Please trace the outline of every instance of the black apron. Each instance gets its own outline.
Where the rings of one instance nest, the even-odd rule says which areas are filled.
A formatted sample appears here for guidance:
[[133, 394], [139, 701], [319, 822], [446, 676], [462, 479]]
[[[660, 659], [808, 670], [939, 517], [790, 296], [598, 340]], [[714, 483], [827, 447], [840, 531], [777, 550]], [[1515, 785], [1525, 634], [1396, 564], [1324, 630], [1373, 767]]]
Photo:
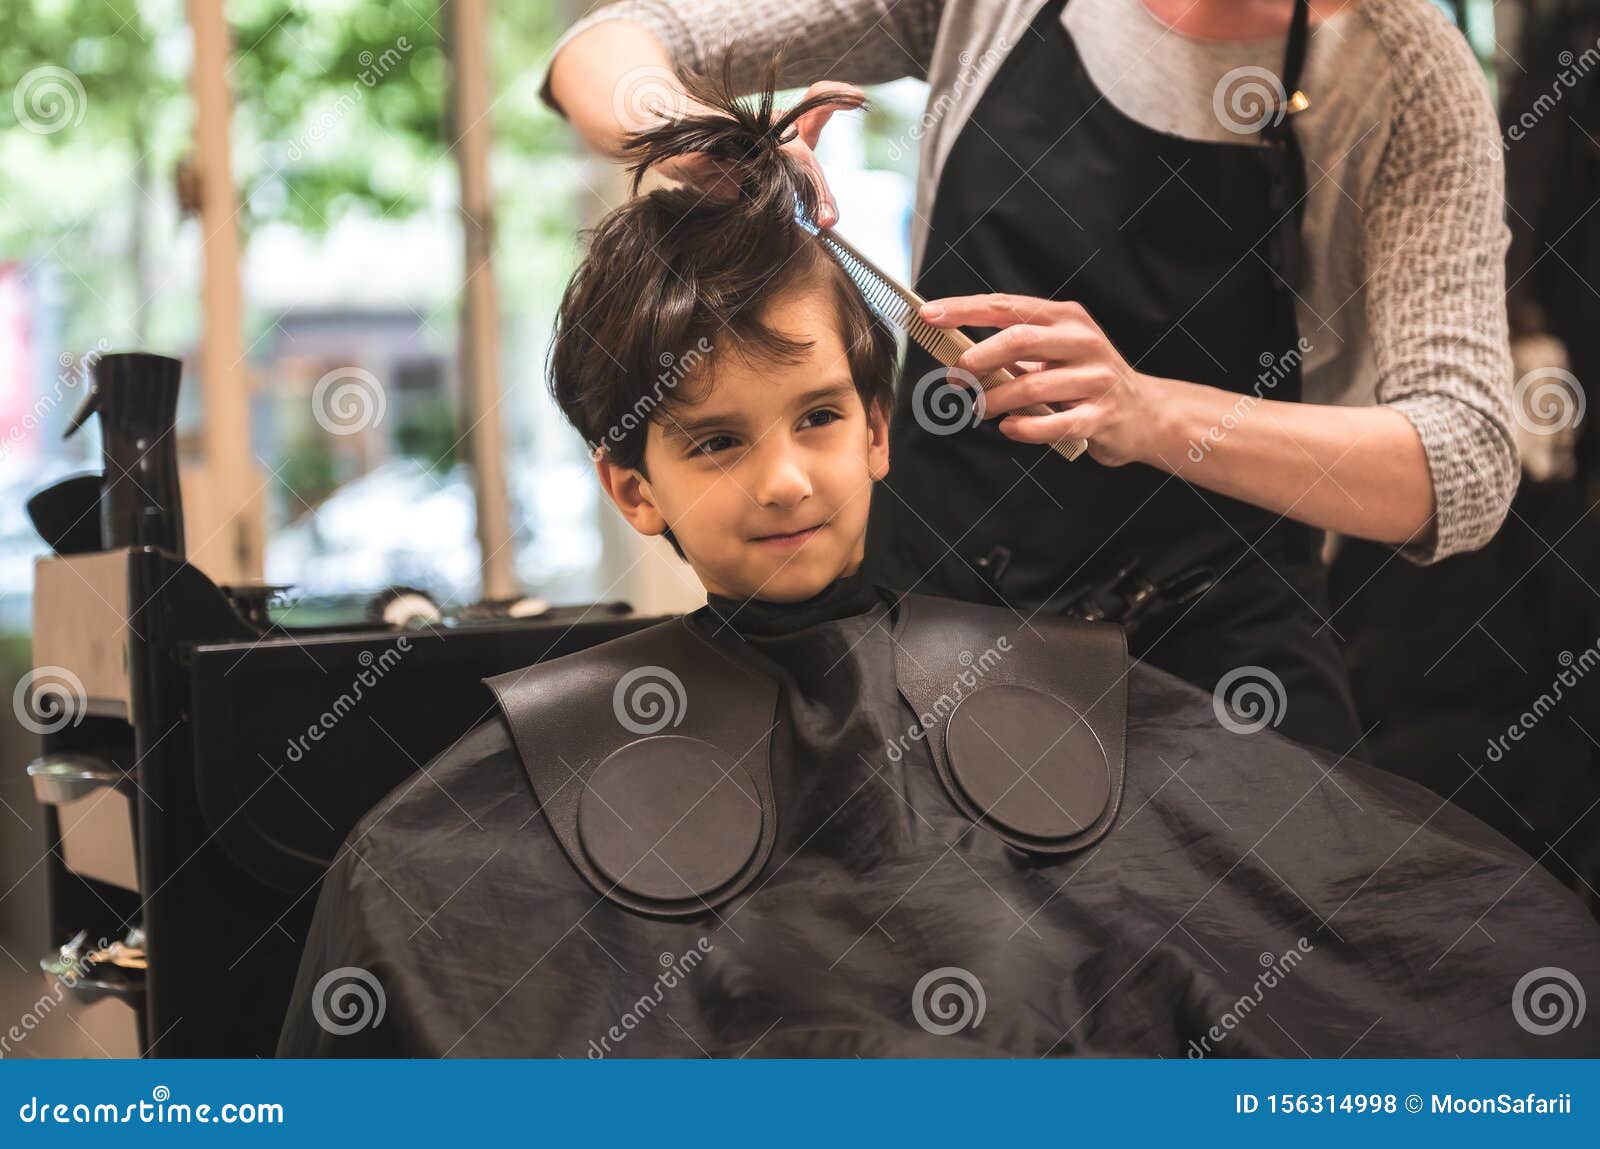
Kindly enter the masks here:
[[[1048, 0], [1000, 64], [953, 145], [938, 185], [918, 290], [925, 299], [996, 291], [1080, 302], [1134, 369], [1270, 399], [1299, 401], [1301, 381], [1293, 290], [1300, 272], [1298, 220], [1305, 187], [1304, 168], [1286, 116], [1234, 144], [1187, 140], [1148, 128], [1120, 113], [1093, 85], [1060, 18], [1065, 0]], [[874, 491], [869, 547], [876, 579], [898, 589], [1125, 622], [1133, 655], [1213, 691], [1220, 683], [1267, 682], [1276, 730], [1344, 754], [1360, 737], [1346, 671], [1332, 629], [1318, 531], [1261, 508], [1212, 493], [1143, 463], [1110, 468], [1085, 455], [1070, 463], [1048, 448], [1007, 440], [991, 418], [953, 431], [938, 386], [915, 386], [940, 366], [913, 343], [905, 361], [891, 425], [891, 473]], [[1286, 54], [1284, 89], [1295, 92], [1306, 44], [1305, 0], [1299, 0]], [[1248, 698], [1229, 717], [1251, 726]]]

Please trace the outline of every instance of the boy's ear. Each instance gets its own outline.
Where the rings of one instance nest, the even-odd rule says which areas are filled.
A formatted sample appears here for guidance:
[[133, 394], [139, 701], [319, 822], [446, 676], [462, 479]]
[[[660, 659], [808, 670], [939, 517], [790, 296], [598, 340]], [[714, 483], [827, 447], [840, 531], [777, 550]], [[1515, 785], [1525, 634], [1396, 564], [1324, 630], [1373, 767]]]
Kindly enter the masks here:
[[647, 536], [661, 535], [667, 530], [667, 523], [655, 505], [649, 482], [637, 469], [620, 467], [604, 449], [595, 452], [594, 459], [597, 476], [602, 487], [623, 516], [636, 531]]
[[869, 474], [872, 480], [877, 481], [886, 477], [890, 470], [888, 416], [881, 402], [874, 402], [868, 406], [867, 412], [869, 435]]

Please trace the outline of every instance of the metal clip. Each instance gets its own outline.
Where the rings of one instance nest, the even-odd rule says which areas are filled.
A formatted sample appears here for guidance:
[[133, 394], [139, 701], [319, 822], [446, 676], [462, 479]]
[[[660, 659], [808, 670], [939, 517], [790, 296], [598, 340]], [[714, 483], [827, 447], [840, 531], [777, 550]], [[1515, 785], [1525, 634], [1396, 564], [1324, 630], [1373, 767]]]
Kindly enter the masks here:
[[1011, 556], [1010, 549], [1002, 545], [995, 545], [987, 554], [974, 559], [975, 568], [988, 584], [992, 592], [1004, 602], [1010, 602], [999, 583], [1008, 566]]
[[1198, 599], [1216, 584], [1218, 577], [1213, 567], [1198, 565], [1185, 569], [1158, 584], [1140, 574], [1141, 561], [1135, 558], [1122, 567], [1111, 579], [1084, 587], [1066, 600], [1061, 613], [1091, 621], [1114, 621], [1132, 629], [1146, 614], [1159, 608], [1167, 609], [1185, 606]]

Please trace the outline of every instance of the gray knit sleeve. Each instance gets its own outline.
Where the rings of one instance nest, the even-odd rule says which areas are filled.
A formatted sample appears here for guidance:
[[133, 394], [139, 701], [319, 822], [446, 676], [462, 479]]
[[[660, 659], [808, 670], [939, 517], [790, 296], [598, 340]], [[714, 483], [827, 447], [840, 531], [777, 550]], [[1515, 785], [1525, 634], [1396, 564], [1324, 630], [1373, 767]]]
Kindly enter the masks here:
[[1520, 465], [1512, 424], [1512, 374], [1505, 295], [1505, 258], [1510, 232], [1504, 221], [1504, 162], [1497, 121], [1478, 62], [1459, 35], [1435, 33], [1397, 39], [1395, 75], [1409, 77], [1398, 99], [1386, 149], [1364, 207], [1364, 271], [1367, 278], [1366, 309], [1378, 371], [1377, 399], [1406, 415], [1420, 436], [1433, 483], [1436, 513], [1421, 535], [1398, 548], [1403, 557], [1420, 565], [1485, 545], [1500, 527], [1519, 481]]
[[[603, 20], [623, 18], [642, 24], [659, 38], [673, 61], [704, 71], [730, 46], [735, 52], [735, 76], [743, 91], [754, 90], [761, 64], [781, 47], [786, 49], [781, 86], [802, 87], [820, 80], [838, 80], [865, 85], [907, 77], [925, 78], [944, 0], [728, 0], [619, 0], [586, 15], [565, 32], [551, 52], [551, 62], [570, 39]], [[541, 100], [559, 114], [565, 114], [552, 97], [548, 63], [540, 87]]]

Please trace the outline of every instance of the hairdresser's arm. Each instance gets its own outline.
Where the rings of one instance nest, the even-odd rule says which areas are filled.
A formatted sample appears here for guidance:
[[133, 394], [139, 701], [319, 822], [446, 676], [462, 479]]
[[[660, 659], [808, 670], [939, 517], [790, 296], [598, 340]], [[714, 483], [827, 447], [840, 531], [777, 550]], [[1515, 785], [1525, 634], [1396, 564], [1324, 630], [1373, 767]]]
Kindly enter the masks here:
[[[1003, 329], [964, 352], [956, 365], [980, 377], [1001, 366], [1020, 370], [1019, 377], [984, 394], [985, 417], [999, 419], [999, 430], [1017, 441], [1046, 444], [1062, 438], [1088, 438], [1090, 456], [1108, 465], [1144, 462], [1200, 486], [1321, 528], [1393, 544], [1413, 544], [1430, 527], [1435, 508], [1433, 483], [1419, 433], [1402, 413], [1388, 406], [1344, 407], [1270, 399], [1273, 385], [1304, 351], [1288, 348], [1249, 395], [1134, 371], [1088, 314], [1078, 303], [1005, 295], [946, 298], [926, 306], [922, 315], [937, 326], [994, 327]], [[1017, 408], [1042, 402], [1065, 408], [1052, 415], [1015, 415]]]
[[1262, 507], [1316, 527], [1399, 546], [1411, 546], [1431, 532], [1436, 497], [1423, 444], [1414, 425], [1399, 411], [1387, 405], [1343, 406], [1269, 400], [1241, 411], [1239, 394], [1185, 381], [1158, 379], [1151, 390], [1158, 418], [1145, 448], [1154, 464], [1200, 486]]
[[630, 108], [641, 103], [635, 90], [650, 80], [651, 70], [681, 65], [708, 72], [726, 47], [733, 50], [736, 79], [746, 92], [754, 90], [763, 64], [782, 48], [785, 55], [781, 87], [802, 87], [824, 80], [866, 85], [908, 76], [925, 77], [943, 0], [667, 0], [624, 0], [602, 7], [573, 25], [557, 43], [540, 91], [545, 104], [568, 118], [595, 150], [614, 155], [623, 130], [642, 126]]
[[[682, 88], [669, 76], [672, 60], [659, 37], [646, 26], [627, 19], [610, 19], [588, 27], [561, 48], [551, 64], [547, 81], [550, 105], [565, 117], [592, 148], [605, 155], [617, 156], [623, 133], [648, 126], [656, 118], [649, 113], [659, 98], [665, 105]], [[628, 99], [629, 76], [654, 77], [654, 92], [640, 91], [641, 99]]]
[[[667, 52], [648, 29], [626, 20], [609, 20], [590, 28], [557, 56], [558, 86], [574, 90], [568, 106], [571, 121], [597, 151], [616, 156], [624, 133], [649, 126], [654, 120], [704, 111], [687, 94], [670, 66]], [[810, 110], [795, 121], [796, 133], [783, 147], [809, 176], [817, 191], [816, 223], [829, 228], [839, 221], [837, 203], [815, 152], [821, 132], [838, 105]], [[733, 197], [738, 187], [724, 165], [700, 153], [687, 153], [656, 164], [654, 170], [675, 181], [697, 187], [710, 196]], [[855, 107], [865, 102], [865, 95], [855, 86], [836, 81], [819, 81], [804, 91], [803, 99], [824, 92], [838, 92], [856, 100]], [[568, 70], [583, 80], [566, 81]], [[620, 63], [631, 64], [618, 74]]]

